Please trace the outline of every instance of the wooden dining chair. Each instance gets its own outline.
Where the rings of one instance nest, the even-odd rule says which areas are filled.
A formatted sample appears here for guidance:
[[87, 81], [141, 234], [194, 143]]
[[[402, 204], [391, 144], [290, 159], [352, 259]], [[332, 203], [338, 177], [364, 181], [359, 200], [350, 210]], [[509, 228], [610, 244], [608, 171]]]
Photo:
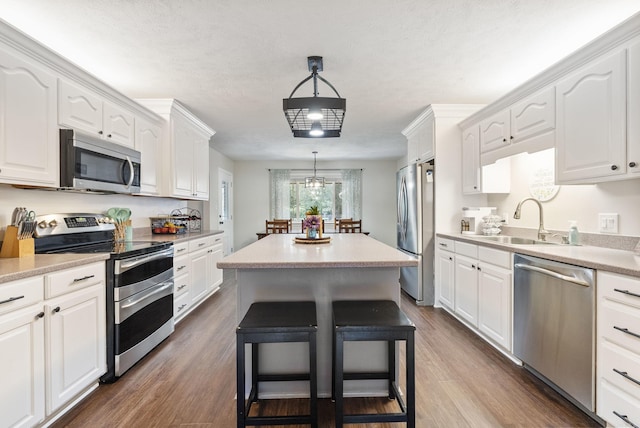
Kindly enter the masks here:
[[266, 220], [265, 223], [265, 229], [267, 234], [274, 234], [279, 233], [281, 234], [290, 232], [290, 229], [288, 220], [276, 220], [272, 221]]
[[273, 221], [282, 222], [286, 221], [288, 224], [288, 232], [291, 232], [292, 228], [292, 219], [278, 219], [274, 218]]
[[339, 223], [339, 233], [362, 233], [361, 224], [361, 220], [353, 220], [341, 219]]
[[353, 221], [353, 218], [336, 218], [335, 221], [335, 231], [340, 232], [340, 223], [342, 220], [349, 221]]

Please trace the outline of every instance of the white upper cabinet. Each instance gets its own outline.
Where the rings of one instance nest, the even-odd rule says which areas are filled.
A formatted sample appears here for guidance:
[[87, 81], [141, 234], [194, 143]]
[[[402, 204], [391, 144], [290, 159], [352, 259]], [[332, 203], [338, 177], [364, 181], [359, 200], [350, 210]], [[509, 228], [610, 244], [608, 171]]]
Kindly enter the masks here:
[[556, 181], [560, 183], [585, 182], [625, 174], [626, 166], [626, 49], [618, 49], [617, 51], [592, 62], [581, 69], [558, 82], [557, 87], [557, 108]]
[[99, 96], [86, 88], [81, 87], [70, 82], [60, 79], [58, 96], [59, 112], [59, 122], [60, 126], [81, 130], [93, 135], [130, 147], [134, 147], [135, 136], [134, 119], [134, 114], [114, 104], [104, 100]]
[[640, 175], [640, 38], [636, 38], [630, 46], [628, 51], [627, 94], [627, 162], [628, 172], [632, 177], [636, 177]]
[[480, 141], [481, 165], [486, 165], [492, 163], [501, 158], [524, 152], [534, 152], [553, 147], [555, 142], [554, 136], [555, 122], [555, 87], [551, 86], [515, 103], [507, 109], [503, 110], [484, 120], [480, 124]]
[[0, 44], [0, 182], [11, 184], [36, 185], [55, 187], [59, 186], [59, 148], [56, 115], [56, 77], [44, 68], [22, 54]]
[[141, 152], [141, 164], [142, 164], [140, 181], [141, 189], [140, 193], [144, 194], [155, 195], [159, 193], [158, 174], [162, 172], [161, 158], [162, 154], [161, 140], [162, 136], [162, 128], [142, 119], [136, 119], [135, 124], [135, 149]]
[[415, 163], [424, 162], [434, 158], [435, 122], [434, 112], [430, 106], [405, 128], [402, 133], [407, 139], [407, 164], [411, 164]]
[[462, 192], [466, 194], [481, 193], [481, 188], [480, 151], [480, 130], [478, 124], [462, 130]]
[[161, 153], [163, 157], [162, 164], [162, 185], [161, 196], [175, 197], [187, 199], [208, 200], [209, 196], [209, 141], [215, 132], [176, 100], [170, 99], [143, 99], [138, 101], [167, 120], [162, 135]]

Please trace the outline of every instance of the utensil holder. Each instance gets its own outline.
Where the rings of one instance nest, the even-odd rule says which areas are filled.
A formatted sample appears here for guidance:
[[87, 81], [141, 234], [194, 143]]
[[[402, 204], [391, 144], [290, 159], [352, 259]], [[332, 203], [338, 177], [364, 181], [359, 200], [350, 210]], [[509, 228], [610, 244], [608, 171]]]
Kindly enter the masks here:
[[7, 226], [2, 247], [0, 251], [0, 258], [15, 258], [35, 255], [34, 242], [34, 238], [18, 239], [18, 227], [14, 226]]

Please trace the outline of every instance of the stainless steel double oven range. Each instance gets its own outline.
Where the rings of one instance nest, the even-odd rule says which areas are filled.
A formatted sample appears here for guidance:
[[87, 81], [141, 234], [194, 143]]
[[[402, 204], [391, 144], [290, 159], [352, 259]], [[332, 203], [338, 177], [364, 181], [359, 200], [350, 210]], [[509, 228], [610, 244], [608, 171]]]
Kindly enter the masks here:
[[102, 214], [73, 213], [43, 215], [36, 218], [38, 224], [35, 241], [36, 253], [88, 253], [107, 252], [111, 254], [106, 263], [107, 373], [101, 378], [101, 382], [112, 383], [174, 331], [173, 308], [173, 247], [171, 242], [137, 241], [113, 242], [114, 225]]

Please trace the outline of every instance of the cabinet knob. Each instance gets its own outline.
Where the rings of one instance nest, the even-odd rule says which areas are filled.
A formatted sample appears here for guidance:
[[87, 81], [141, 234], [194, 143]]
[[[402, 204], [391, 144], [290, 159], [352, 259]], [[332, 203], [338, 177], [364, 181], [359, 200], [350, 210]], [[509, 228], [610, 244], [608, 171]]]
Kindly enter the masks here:
[[98, 132], [99, 135], [103, 135], [103, 131], [101, 130], [99, 131]]
[[473, 263], [471, 266], [474, 270], [476, 267]]
[[637, 166], [636, 162], [632, 162], [634, 161], [628, 163], [629, 167], [633, 168]]
[[512, 136], [510, 136], [510, 139], [512, 140], [515, 138]]
[[454, 259], [452, 257], [448, 257], [450, 258], [448, 259], [452, 261]]
[[477, 186], [473, 186], [474, 189], [477, 189]]
[[41, 312], [37, 314], [36, 317], [37, 318], [42, 318], [46, 315], [45, 314], [44, 312]]
[[611, 167], [612, 168], [610, 169], [614, 171], [618, 169], [618, 166], [616, 165], [612, 165]]
[[503, 138], [503, 142], [506, 142], [508, 140], [505, 138]]
[[112, 134], [108, 134], [107, 136], [108, 138], [112, 138]]
[[55, 308], [53, 310], [54, 313], [60, 312], [61, 308], [59, 306]]
[[481, 271], [481, 269], [479, 265], [477, 268], [478, 271]]

